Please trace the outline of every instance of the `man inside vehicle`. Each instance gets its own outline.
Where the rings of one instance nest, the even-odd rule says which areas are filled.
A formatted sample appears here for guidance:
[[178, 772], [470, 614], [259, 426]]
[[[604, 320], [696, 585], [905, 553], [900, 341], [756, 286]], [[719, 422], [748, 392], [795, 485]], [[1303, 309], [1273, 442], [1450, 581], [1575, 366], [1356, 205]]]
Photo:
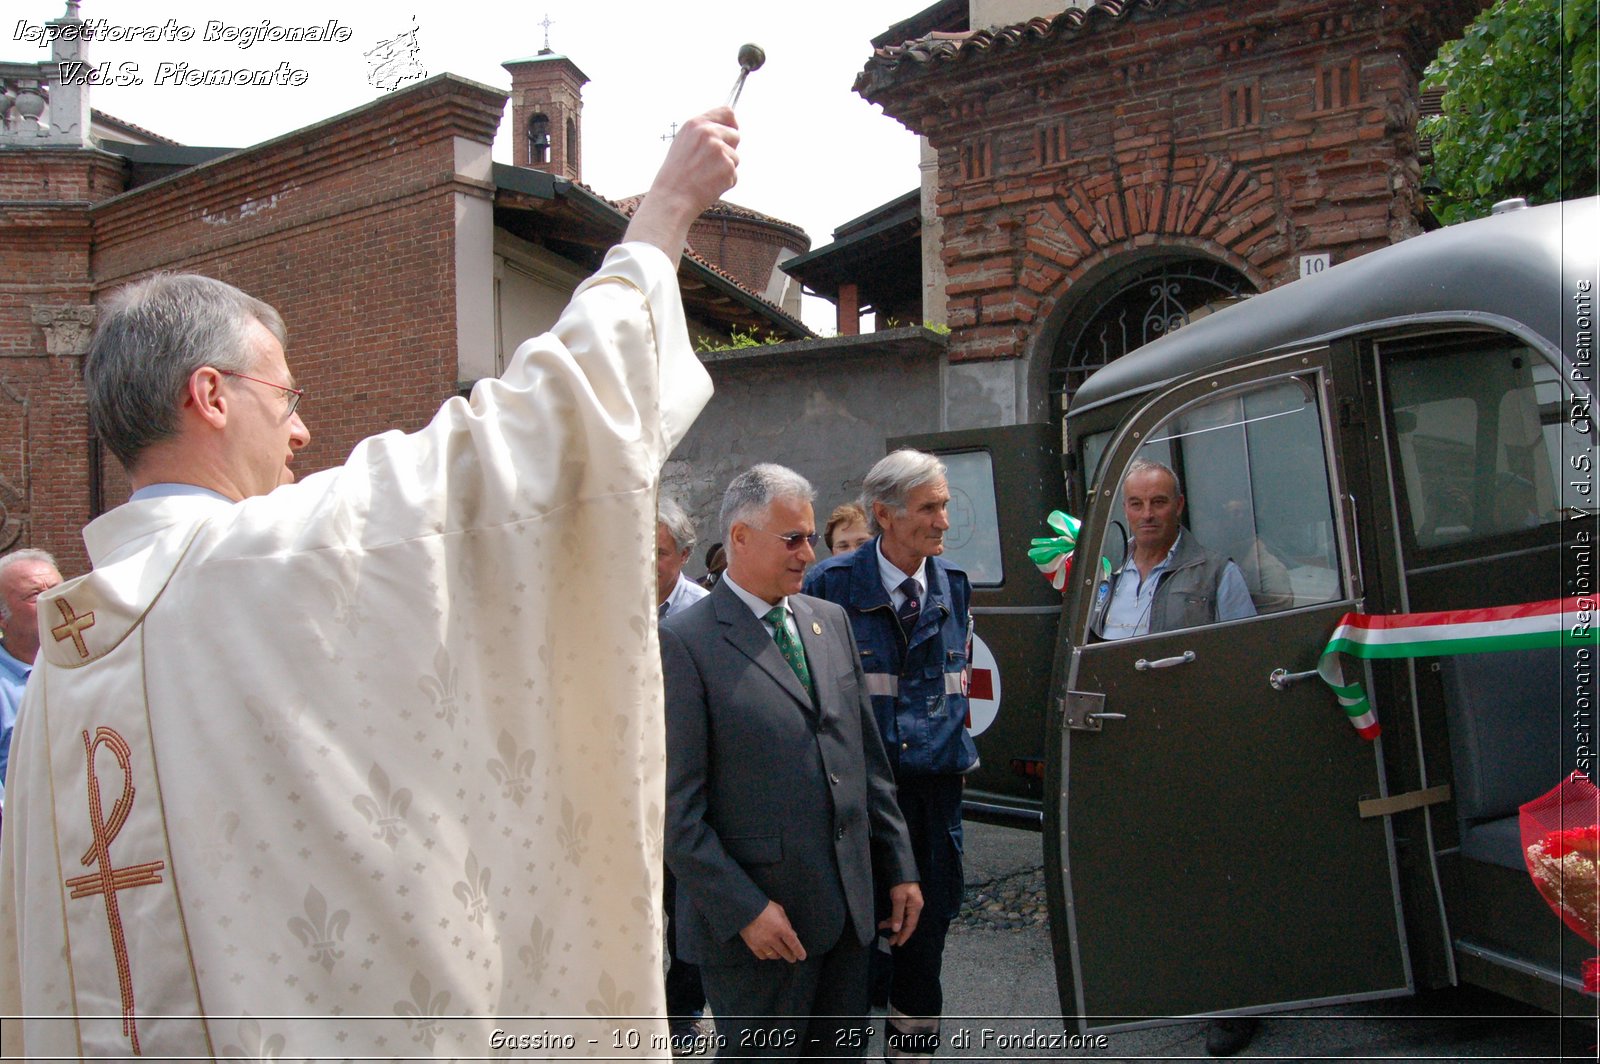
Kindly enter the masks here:
[[1240, 569], [1233, 561], [1209, 551], [1179, 524], [1185, 501], [1173, 469], [1149, 459], [1136, 459], [1123, 480], [1123, 506], [1134, 550], [1120, 569], [1100, 585], [1092, 629], [1101, 639], [1112, 640], [1255, 616], [1257, 612]]

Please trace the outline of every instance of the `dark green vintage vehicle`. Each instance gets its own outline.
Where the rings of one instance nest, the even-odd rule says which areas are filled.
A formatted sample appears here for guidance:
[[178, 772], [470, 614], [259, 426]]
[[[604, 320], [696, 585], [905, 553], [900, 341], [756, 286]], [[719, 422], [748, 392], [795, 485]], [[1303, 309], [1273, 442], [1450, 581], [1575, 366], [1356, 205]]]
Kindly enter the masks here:
[[[1581, 995], [1580, 966], [1596, 949], [1565, 928], [1535, 890], [1523, 862], [1517, 810], [1579, 768], [1595, 775], [1595, 644], [1368, 661], [1360, 670], [1383, 733], [1374, 742], [1359, 737], [1315, 668], [1341, 617], [1484, 609], [1570, 598], [1563, 623], [1583, 636], [1593, 616], [1600, 523], [1592, 410], [1600, 200], [1520, 208], [1415, 238], [1220, 310], [1105, 366], [1073, 395], [1062, 438], [1040, 425], [906, 440], [943, 453], [952, 464], [953, 512], [971, 511], [955, 559], [974, 573], [976, 622], [1005, 684], [1001, 712], [973, 723], [984, 765], [968, 785], [971, 813], [1041, 823], [1062, 1013], [1089, 1031], [1213, 1013], [1263, 1013], [1471, 982], [1561, 1013], [1594, 1016], [1595, 998]], [[1112, 642], [1093, 637], [1089, 619], [1108, 589], [1096, 557], [1119, 567], [1128, 542], [1119, 495], [1124, 471], [1141, 456], [1175, 468], [1186, 495], [1185, 534], [1240, 563], [1256, 616]], [[1064, 600], [1027, 564], [1027, 541], [1057, 506], [1083, 518], [1075, 566]]]

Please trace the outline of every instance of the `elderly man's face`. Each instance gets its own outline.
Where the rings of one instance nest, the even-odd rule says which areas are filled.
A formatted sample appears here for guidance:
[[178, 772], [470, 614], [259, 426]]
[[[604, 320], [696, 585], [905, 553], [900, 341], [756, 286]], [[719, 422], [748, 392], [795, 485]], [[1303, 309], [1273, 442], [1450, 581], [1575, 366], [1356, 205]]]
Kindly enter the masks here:
[[657, 577], [657, 605], [664, 603], [678, 582], [681, 571], [688, 558], [689, 552], [687, 548], [680, 550], [665, 523], [658, 522], [656, 553]]
[[874, 504], [875, 515], [882, 530], [885, 555], [897, 564], [904, 559], [916, 560], [941, 554], [944, 549], [943, 535], [950, 527], [947, 517], [947, 509], [951, 496], [945, 479], [941, 477], [920, 485], [910, 491], [903, 511], [896, 511], [881, 503]]
[[260, 322], [252, 322], [247, 336], [254, 355], [248, 375], [260, 381], [237, 376], [225, 377], [233, 403], [230, 412], [228, 431], [236, 461], [237, 486], [245, 497], [266, 494], [281, 484], [291, 483], [295, 478], [290, 466], [296, 452], [309, 442], [309, 432], [298, 413], [286, 414], [291, 396], [282, 389], [295, 386], [286, 362], [283, 346]]
[[750, 524], [735, 522], [730, 532], [729, 573], [737, 584], [753, 595], [775, 605], [782, 597], [799, 593], [807, 566], [815, 559], [815, 552], [809, 541], [802, 541], [792, 550], [783, 538], [797, 533], [810, 536], [816, 533], [812, 504], [793, 498], [772, 500], [764, 513]]
[[1179, 533], [1179, 520], [1183, 511], [1184, 499], [1179, 493], [1174, 479], [1160, 469], [1148, 469], [1128, 477], [1123, 484], [1123, 505], [1130, 532], [1138, 550], [1147, 557], [1163, 558], [1171, 548]]
[[33, 560], [16, 562], [9, 566], [0, 578], [0, 597], [4, 601], [8, 617], [2, 624], [7, 641], [22, 646], [36, 645], [38, 638], [37, 601], [40, 594], [60, 584], [63, 580], [54, 567], [42, 561]]

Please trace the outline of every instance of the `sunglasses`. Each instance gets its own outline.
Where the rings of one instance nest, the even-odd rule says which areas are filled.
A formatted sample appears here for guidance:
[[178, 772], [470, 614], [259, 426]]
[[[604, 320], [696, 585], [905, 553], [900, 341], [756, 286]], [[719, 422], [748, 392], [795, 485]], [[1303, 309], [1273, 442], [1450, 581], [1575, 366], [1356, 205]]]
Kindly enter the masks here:
[[798, 551], [803, 544], [809, 544], [814, 550], [822, 539], [821, 534], [813, 533], [809, 534], [801, 532], [782, 534], [771, 532], [765, 529], [756, 529], [781, 540], [789, 551]]

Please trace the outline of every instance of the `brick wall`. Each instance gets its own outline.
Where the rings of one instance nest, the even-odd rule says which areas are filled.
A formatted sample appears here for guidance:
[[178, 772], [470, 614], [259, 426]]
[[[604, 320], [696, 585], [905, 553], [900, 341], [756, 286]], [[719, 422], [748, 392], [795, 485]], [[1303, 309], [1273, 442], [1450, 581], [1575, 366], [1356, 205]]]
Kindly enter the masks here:
[[689, 247], [754, 292], [765, 293], [769, 287], [780, 253], [785, 249], [801, 251], [809, 250], [809, 241], [789, 227], [719, 214], [715, 205], [696, 221], [689, 232]]
[[[539, 169], [576, 181], [582, 181], [582, 88], [588, 79], [568, 58], [544, 51], [536, 57], [501, 64], [511, 75], [513, 164]], [[529, 155], [528, 122], [536, 114], [544, 114], [548, 121], [549, 151], [547, 161], [536, 161]]]
[[[26, 318], [31, 303], [85, 304], [125, 282], [158, 270], [199, 272], [228, 281], [279, 308], [290, 330], [289, 363], [308, 394], [301, 410], [313, 439], [295, 463], [300, 476], [339, 463], [359, 439], [389, 428], [416, 429], [454, 392], [458, 366], [455, 279], [456, 196], [491, 197], [492, 189], [457, 175], [455, 137], [488, 145], [499, 119], [504, 94], [442, 76], [350, 113], [104, 202], [122, 187], [118, 160], [90, 151], [57, 153], [46, 169], [33, 152], [0, 151], [0, 191], [13, 200], [39, 199], [43, 186], [75, 196], [64, 205], [32, 215], [0, 211], [0, 292], [0, 427], [10, 444], [0, 450], [0, 502], [13, 512], [6, 485], [28, 493], [25, 529], [16, 543], [52, 549], [71, 573], [87, 568], [79, 535], [90, 515], [92, 455], [81, 388], [81, 357], [45, 355], [45, 331]], [[125, 500], [128, 484], [113, 459], [103, 457], [99, 488], [103, 508]]]
[[[81, 386], [81, 351], [87, 339], [88, 324], [52, 321], [55, 314], [92, 305], [89, 266], [92, 232], [84, 211], [88, 203], [120, 192], [124, 183], [124, 160], [94, 150], [6, 149], [0, 175], [0, 303], [0, 507], [4, 507], [0, 551], [31, 545], [51, 551], [69, 575], [87, 568], [79, 532], [90, 511], [86, 491], [91, 448]], [[45, 314], [44, 323], [35, 323], [35, 314]]]
[[1080, 278], [1112, 258], [1157, 247], [1179, 248], [1227, 263], [1260, 285], [1273, 286], [1296, 278], [1300, 254], [1325, 251], [1340, 262], [1419, 232], [1419, 176], [1414, 132], [1420, 72], [1442, 41], [1456, 34], [1483, 4], [1477, 0], [1352, 5], [1338, 0], [1200, 0], [1191, 4], [1157, 3], [1155, 13], [1120, 4], [1126, 18], [1097, 12], [1076, 29], [1059, 19], [1050, 35], [1019, 35], [955, 62], [905, 63], [888, 75], [869, 67], [857, 89], [936, 147], [952, 361], [1021, 358]]

